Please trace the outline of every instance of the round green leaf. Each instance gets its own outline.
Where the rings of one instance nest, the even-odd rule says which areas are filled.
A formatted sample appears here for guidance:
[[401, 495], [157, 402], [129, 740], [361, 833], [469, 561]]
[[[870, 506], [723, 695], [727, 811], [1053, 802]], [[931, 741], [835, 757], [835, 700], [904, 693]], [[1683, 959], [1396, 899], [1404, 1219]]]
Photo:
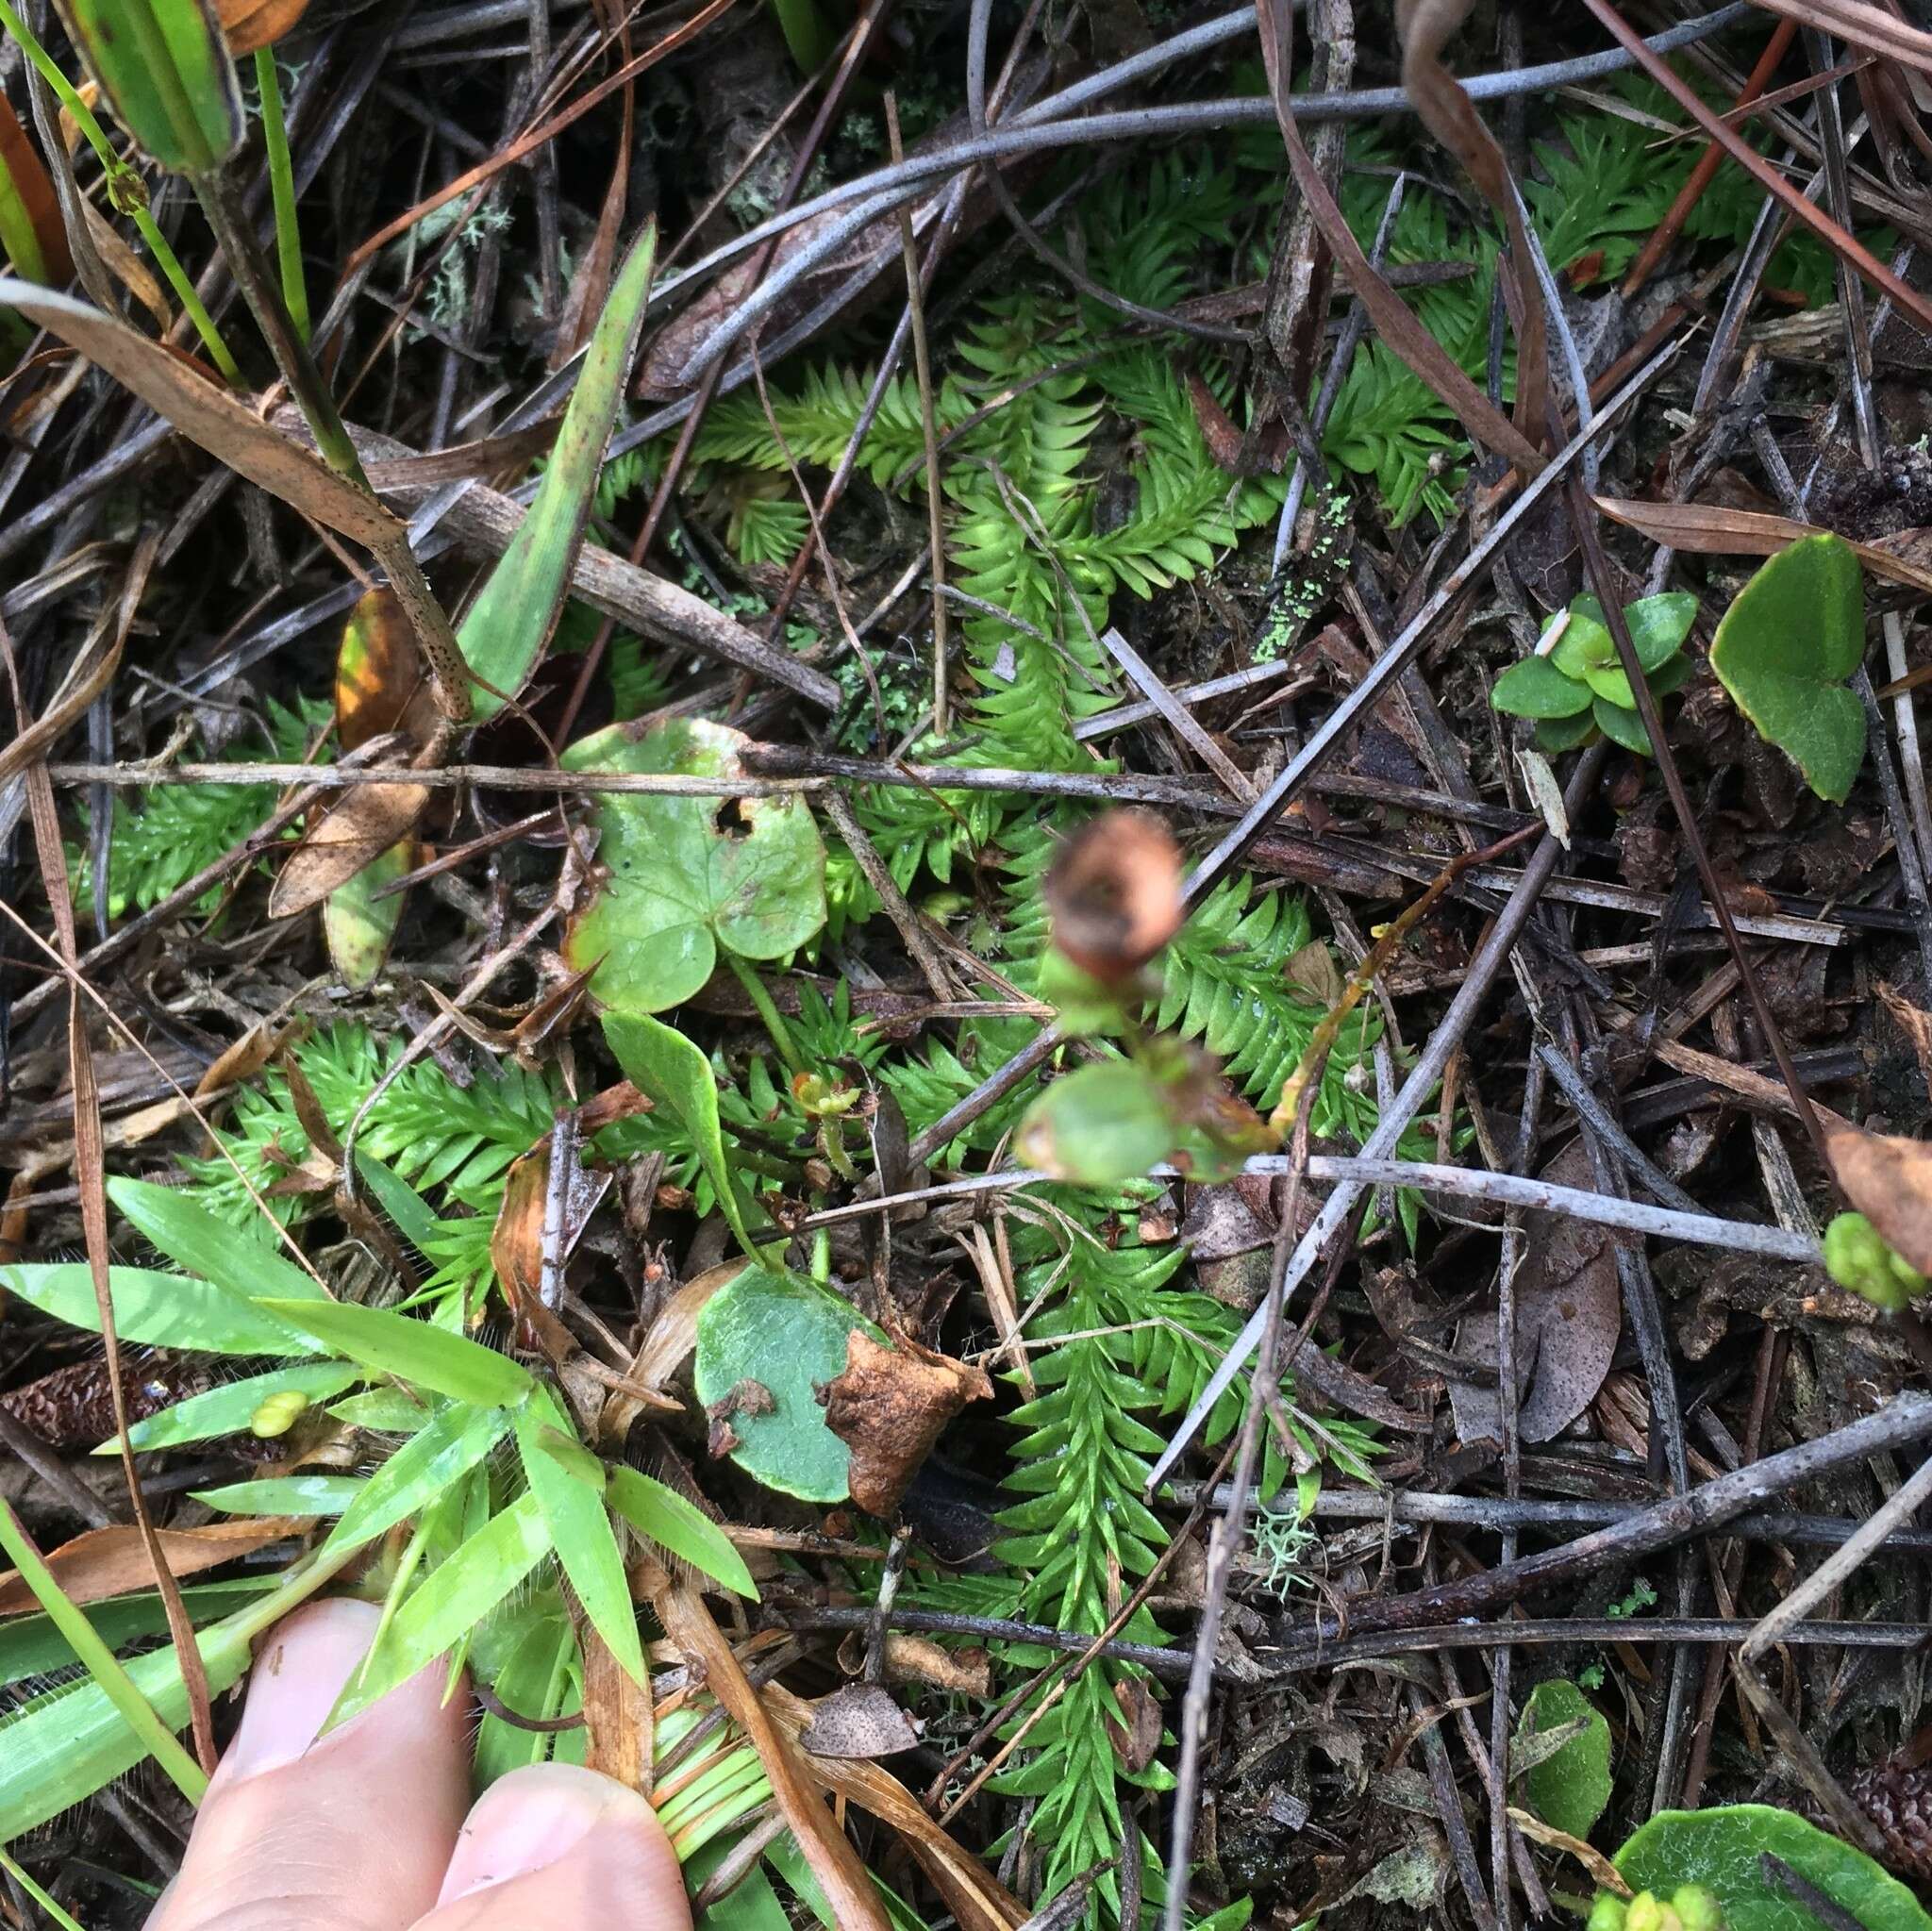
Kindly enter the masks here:
[[1520, 1753], [1532, 1739], [1580, 1723], [1581, 1729], [1525, 1773], [1524, 1786], [1532, 1807], [1544, 1822], [1576, 1838], [1585, 1839], [1607, 1807], [1612, 1791], [1610, 1733], [1607, 1720], [1572, 1682], [1557, 1678], [1538, 1685], [1526, 1701], [1514, 1745]]
[[1624, 613], [1639, 660], [1647, 673], [1654, 671], [1687, 641], [1697, 614], [1698, 599], [1689, 592], [1664, 592], [1625, 606]]
[[1576, 678], [1566, 674], [1546, 657], [1530, 657], [1509, 667], [1496, 679], [1491, 693], [1491, 707], [1501, 713], [1536, 719], [1567, 718], [1588, 710], [1591, 693], [1589, 688]]
[[1767, 1882], [1758, 1864], [1762, 1853], [1777, 1856], [1844, 1910], [1867, 1931], [1932, 1931], [1932, 1920], [1911, 1892], [1865, 1854], [1790, 1812], [1765, 1806], [1738, 1805], [1690, 1812], [1666, 1810], [1640, 1828], [1615, 1856], [1616, 1868], [1634, 1889], [1668, 1893], [1689, 1882], [1707, 1887], [1722, 1902], [1728, 1931], [1818, 1931], [1816, 1921], [1803, 1906]]
[[1132, 1061], [1115, 1060], [1086, 1066], [1056, 1080], [1030, 1105], [1016, 1135], [1015, 1151], [1021, 1161], [1057, 1179], [1082, 1186], [1106, 1187], [1141, 1174], [1167, 1157], [1177, 1138], [1177, 1128], [1161, 1085], [1144, 1069]]
[[1627, 708], [1597, 695], [1592, 701], [1591, 715], [1597, 726], [1614, 742], [1639, 756], [1651, 756], [1650, 741], [1643, 724], [1634, 708]]
[[1574, 717], [1539, 720], [1536, 727], [1535, 740], [1537, 748], [1546, 756], [1555, 756], [1576, 748], [1591, 738], [1596, 728], [1595, 720], [1589, 708]]
[[[569, 930], [565, 954], [578, 971], [595, 968], [591, 990], [606, 1005], [649, 1013], [675, 1006], [698, 991], [712, 972], [718, 945], [749, 959], [779, 958], [810, 939], [825, 922], [824, 846], [808, 805], [798, 796], [703, 797], [609, 792], [598, 803], [599, 859], [608, 877]], [[638, 736], [630, 725], [614, 725], [572, 746], [561, 760], [567, 770], [717, 777], [738, 776], [743, 734], [704, 720], [675, 719]]]
[[722, 1418], [738, 1440], [731, 1459], [766, 1487], [810, 1501], [834, 1503], [848, 1496], [849, 1448], [828, 1428], [817, 1390], [845, 1372], [848, 1336], [857, 1327], [883, 1340], [880, 1331], [832, 1292], [794, 1274], [748, 1266], [712, 1295], [698, 1317], [694, 1391], [708, 1409], [730, 1403]]
[[[1568, 619], [1559, 641], [1548, 654], [1548, 658], [1567, 676], [1580, 680], [1588, 670], [1616, 664], [1616, 645], [1606, 623], [1601, 606], [1594, 597], [1579, 596], [1568, 607]], [[1543, 627], [1548, 630], [1564, 613], [1560, 613]]]
[[1857, 554], [1841, 538], [1824, 532], [1797, 541], [1766, 561], [1734, 600], [1719, 625], [1710, 652], [1711, 666], [1739, 707], [1762, 736], [1794, 759], [1814, 793], [1842, 804], [1864, 758], [1867, 728], [1862, 704], [1844, 685], [1863, 660], [1865, 607]]

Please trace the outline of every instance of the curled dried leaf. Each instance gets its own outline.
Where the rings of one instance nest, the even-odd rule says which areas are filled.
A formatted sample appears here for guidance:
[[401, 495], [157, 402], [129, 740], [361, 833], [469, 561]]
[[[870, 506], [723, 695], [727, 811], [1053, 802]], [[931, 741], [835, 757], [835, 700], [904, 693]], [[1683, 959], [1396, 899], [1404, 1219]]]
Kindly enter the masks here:
[[1826, 1127], [1826, 1148], [1839, 1182], [1851, 1205], [1867, 1219], [1894, 1252], [1920, 1273], [1932, 1273], [1932, 1145], [1898, 1137], [1872, 1134], [1853, 1126]]
[[876, 1516], [891, 1517], [904, 1491], [949, 1421], [970, 1401], [991, 1397], [993, 1389], [985, 1373], [902, 1339], [894, 1345], [883, 1345], [857, 1327], [848, 1335], [846, 1370], [824, 1390], [826, 1424], [851, 1449], [850, 1488], [854, 1502]]
[[1166, 825], [1147, 812], [1130, 809], [1108, 811], [1087, 824], [1064, 845], [1047, 874], [1044, 891], [1052, 919], [1054, 942], [1068, 959], [1104, 984], [1116, 985], [1139, 969], [1168, 942], [1182, 923], [1181, 854]]
[[239, 58], [275, 42], [294, 29], [307, 10], [308, 0], [217, 0], [217, 14], [231, 53]]
[[799, 1740], [814, 1757], [876, 1758], [918, 1747], [920, 1728], [886, 1690], [875, 1684], [850, 1683], [817, 1702]]

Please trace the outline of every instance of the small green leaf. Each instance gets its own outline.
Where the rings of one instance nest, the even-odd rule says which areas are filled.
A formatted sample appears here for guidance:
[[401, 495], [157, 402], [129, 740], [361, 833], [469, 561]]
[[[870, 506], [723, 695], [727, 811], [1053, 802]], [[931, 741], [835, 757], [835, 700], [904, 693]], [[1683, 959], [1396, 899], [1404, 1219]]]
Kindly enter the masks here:
[[1113, 1060], [1086, 1066], [1053, 1081], [1027, 1109], [1015, 1138], [1015, 1153], [1022, 1162], [1056, 1178], [1080, 1186], [1106, 1187], [1141, 1174], [1165, 1158], [1175, 1143], [1177, 1130], [1164, 1090], [1149, 1073], [1132, 1061]]
[[507, 1410], [458, 1405], [440, 1409], [373, 1474], [323, 1545], [327, 1555], [360, 1546], [407, 1518], [421, 1511], [483, 1459], [511, 1427], [511, 1417]]
[[1764, 739], [1790, 756], [1816, 794], [1842, 804], [1865, 757], [1866, 724], [1861, 701], [1843, 686], [1862, 663], [1865, 642], [1862, 577], [1856, 550], [1835, 534], [1821, 533], [1795, 541], [1765, 562], [1735, 599], [1720, 623], [1710, 652], [1711, 666], [1737, 705]]
[[1624, 613], [1640, 663], [1647, 674], [1656, 671], [1674, 652], [1680, 649], [1690, 636], [1698, 609], [1698, 598], [1688, 592], [1664, 592], [1624, 606]]
[[397, 1610], [331, 1713], [329, 1727], [348, 1719], [448, 1652], [476, 1625], [552, 1552], [550, 1530], [534, 1492], [528, 1492], [493, 1516], [414, 1589]]
[[545, 1522], [559, 1562], [587, 1616], [624, 1669], [640, 1684], [648, 1681], [622, 1554], [600, 1490], [585, 1482], [556, 1454], [547, 1437], [557, 1435], [580, 1455], [590, 1455], [568, 1432], [567, 1419], [548, 1390], [541, 1390], [517, 1416], [516, 1436], [524, 1472]]
[[193, 1492], [194, 1499], [224, 1513], [245, 1515], [302, 1515], [321, 1517], [340, 1516], [366, 1489], [366, 1478], [325, 1474], [298, 1474], [291, 1476], [260, 1478]]
[[[577, 971], [595, 969], [591, 990], [605, 1005], [649, 1014], [677, 1005], [700, 990], [714, 968], [718, 946], [751, 960], [780, 958], [812, 938], [825, 923], [824, 849], [808, 804], [798, 796], [701, 797], [612, 792], [597, 800], [598, 858], [608, 878], [572, 924], [564, 948]], [[560, 760], [566, 770], [730, 778], [739, 774], [743, 734], [703, 719], [673, 719], [639, 735], [633, 726], [616, 724], [571, 746]]]
[[606, 1039], [625, 1077], [655, 1104], [671, 1113], [689, 1135], [717, 1193], [722, 1210], [747, 1255], [758, 1253], [745, 1203], [728, 1163], [720, 1124], [716, 1077], [702, 1050], [677, 1031], [647, 1014], [610, 1009], [602, 1017]]
[[1909, 1890], [1865, 1854], [1789, 1811], [1759, 1805], [1734, 1805], [1691, 1812], [1661, 1811], [1635, 1832], [1613, 1858], [1618, 1871], [1634, 1889], [1670, 1895], [1679, 1885], [1699, 1884], [1717, 1894], [1728, 1931], [1818, 1931], [1817, 1921], [1804, 1906], [1766, 1881], [1758, 1860], [1767, 1852], [1789, 1865], [1867, 1931], [1932, 1931], [1932, 1919]]
[[1535, 740], [1537, 748], [1546, 756], [1556, 756], [1576, 748], [1591, 738], [1596, 729], [1595, 718], [1587, 707], [1584, 711], [1572, 718], [1540, 720], [1536, 725]]
[[137, 1232], [179, 1267], [244, 1302], [264, 1298], [290, 1298], [327, 1303], [329, 1297], [314, 1276], [281, 1257], [252, 1233], [240, 1235], [193, 1199], [188, 1191], [120, 1176], [108, 1181], [108, 1196]]
[[1530, 657], [1509, 667], [1497, 677], [1491, 692], [1491, 707], [1501, 713], [1536, 719], [1571, 717], [1588, 709], [1591, 692], [1584, 683], [1564, 674], [1546, 657]]
[[385, 1385], [334, 1403], [328, 1411], [334, 1418], [373, 1432], [412, 1435], [424, 1425], [429, 1411], [424, 1400], [399, 1385]]
[[610, 1469], [608, 1494], [611, 1506], [641, 1534], [729, 1590], [755, 1601], [759, 1593], [740, 1554], [724, 1532], [693, 1505], [667, 1486], [621, 1464]]
[[[530, 1613], [517, 1632], [491, 1687], [498, 1702], [520, 1715], [541, 1721], [561, 1713], [576, 1646], [571, 1623], [565, 1616]], [[475, 1764], [476, 1788], [483, 1789], [508, 1771], [544, 1760], [552, 1739], [547, 1734], [518, 1727], [486, 1712], [477, 1736]]]
[[699, 1400], [708, 1408], [732, 1398], [729, 1425], [739, 1440], [731, 1459], [767, 1487], [811, 1501], [837, 1502], [848, 1496], [849, 1448], [828, 1426], [816, 1390], [845, 1372], [848, 1336], [856, 1326], [883, 1340], [883, 1334], [837, 1295], [794, 1274], [754, 1265], [742, 1270], [713, 1295], [698, 1316], [693, 1384]]
[[355, 992], [365, 990], [382, 972], [394, 935], [408, 903], [407, 891], [382, 892], [408, 874], [418, 861], [414, 838], [399, 841], [326, 895], [323, 908], [323, 925], [329, 957], [342, 984]]
[[1584, 1728], [1527, 1772], [1524, 1781], [1531, 1806], [1544, 1822], [1575, 1838], [1586, 1839], [1607, 1807], [1612, 1792], [1610, 1733], [1607, 1722], [1574, 1683], [1555, 1678], [1537, 1685], [1526, 1701], [1517, 1732], [1516, 1748], [1520, 1750], [1532, 1737], [1580, 1723]]
[[[1572, 601], [1560, 638], [1546, 657], [1564, 675], [1580, 681], [1590, 669], [1607, 667], [1617, 663], [1617, 652], [1600, 604], [1594, 597], [1581, 596]], [[1545, 633], [1566, 615], [1559, 612], [1543, 626]]]
[[606, 305], [586, 349], [572, 397], [534, 502], [457, 630], [465, 659], [481, 682], [474, 693], [475, 718], [479, 724], [494, 716], [523, 689], [553, 632], [598, 481], [604, 454], [642, 325], [655, 260], [656, 223], [648, 222], [613, 277]]
[[[327, 1400], [363, 1379], [363, 1371], [355, 1365], [330, 1362], [293, 1365], [214, 1388], [132, 1424], [129, 1431], [130, 1445], [139, 1453], [245, 1432], [260, 1402], [279, 1393], [303, 1394], [313, 1404]], [[97, 1455], [118, 1454], [118, 1441], [110, 1439], [92, 1451]]]
[[358, 1174], [393, 1226], [420, 1252], [426, 1252], [425, 1241], [437, 1234], [439, 1218], [418, 1190], [375, 1156], [358, 1146], [354, 1157]]
[[[248, 1356], [321, 1353], [318, 1343], [280, 1320], [263, 1307], [192, 1276], [128, 1267], [109, 1269], [109, 1290], [120, 1340], [177, 1349]], [[19, 1264], [0, 1269], [0, 1290], [14, 1293], [40, 1311], [88, 1332], [101, 1331], [91, 1267], [85, 1262]]]
[[409, 1316], [351, 1303], [268, 1300], [256, 1304], [328, 1345], [334, 1353], [456, 1400], [483, 1407], [514, 1406], [525, 1400], [535, 1384], [528, 1372], [498, 1352], [467, 1338]]
[[243, 126], [240, 92], [214, 8], [207, 0], [60, 0], [59, 11], [71, 41], [125, 128], [159, 167], [172, 174], [205, 175], [227, 158], [241, 142]]
[[1639, 756], [1651, 756], [1650, 740], [1641, 720], [1634, 709], [1625, 708], [1602, 696], [1592, 698], [1591, 714], [1594, 723], [1612, 741]]

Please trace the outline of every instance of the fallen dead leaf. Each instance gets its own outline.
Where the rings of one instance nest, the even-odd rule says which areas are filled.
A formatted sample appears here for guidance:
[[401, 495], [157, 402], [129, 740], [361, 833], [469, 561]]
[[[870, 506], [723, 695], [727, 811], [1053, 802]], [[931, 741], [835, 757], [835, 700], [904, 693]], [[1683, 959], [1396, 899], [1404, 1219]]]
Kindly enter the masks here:
[[885, 1689], [877, 1685], [855, 1682], [847, 1684], [814, 1704], [812, 1717], [799, 1736], [804, 1748], [814, 1756], [868, 1759], [893, 1755], [918, 1746], [920, 1729]]
[[[1526, 1252], [1516, 1280], [1517, 1318], [1516, 1358], [1524, 1387], [1517, 1416], [1520, 1440], [1531, 1443], [1551, 1440], [1587, 1408], [1606, 1380], [1622, 1331], [1622, 1296], [1610, 1235], [1600, 1225], [1536, 1211], [1525, 1218]], [[1452, 1381], [1449, 1390], [1458, 1434], [1463, 1441], [1503, 1439], [1498, 1390]], [[1464, 1360], [1493, 1367], [1497, 1357], [1495, 1317], [1488, 1312], [1466, 1319], [1457, 1329], [1454, 1352]], [[1557, 1185], [1590, 1189], [1593, 1179], [1587, 1150], [1574, 1140], [1545, 1166], [1540, 1177]]]
[[277, 42], [299, 24], [308, 8], [308, 0], [217, 0], [217, 12], [231, 54], [240, 58]]
[[1932, 1143], [1874, 1134], [1854, 1127], [1826, 1125], [1825, 1143], [1837, 1179], [1850, 1204], [1872, 1223], [1876, 1231], [1909, 1265], [1923, 1273], [1932, 1272]]
[[[1599, 496], [1593, 499], [1597, 508], [1610, 518], [1676, 550], [1690, 553], [1770, 557], [1802, 538], [1821, 533], [1818, 526], [1779, 515], [1699, 504], [1653, 503]], [[1880, 543], [1852, 542], [1863, 565], [1879, 578], [1932, 594], [1932, 570], [1914, 561], [1909, 555]]]
[[[117, 1524], [83, 1533], [44, 1557], [55, 1578], [72, 1601], [85, 1604], [153, 1587], [154, 1573], [142, 1534], [136, 1526]], [[220, 1523], [193, 1529], [162, 1529], [155, 1532], [170, 1572], [176, 1577], [196, 1573], [295, 1534], [308, 1526], [307, 1518], [271, 1517]], [[0, 1574], [0, 1616], [36, 1610], [39, 1603], [15, 1570]]]
[[1888, 1013], [1910, 1040], [1929, 1087], [1932, 1087], [1932, 1016], [1913, 1005], [1890, 983], [1879, 982], [1875, 990]]
[[856, 1327], [848, 1336], [846, 1369], [824, 1390], [827, 1426], [852, 1450], [850, 1482], [853, 1501], [876, 1517], [891, 1518], [907, 1487], [949, 1421], [970, 1401], [991, 1397], [993, 1387], [984, 1373], [903, 1339], [895, 1345], [882, 1345]]
[[884, 1650], [885, 1672], [890, 1680], [922, 1682], [949, 1692], [987, 1699], [991, 1695], [992, 1677], [990, 1653], [978, 1647], [951, 1651], [926, 1638], [889, 1632]]
[[1163, 1726], [1159, 1706], [1146, 1683], [1139, 1678], [1125, 1678], [1114, 1684], [1114, 1699], [1122, 1712], [1123, 1721], [1105, 1720], [1109, 1742], [1128, 1773], [1139, 1774], [1151, 1763], [1159, 1746]]

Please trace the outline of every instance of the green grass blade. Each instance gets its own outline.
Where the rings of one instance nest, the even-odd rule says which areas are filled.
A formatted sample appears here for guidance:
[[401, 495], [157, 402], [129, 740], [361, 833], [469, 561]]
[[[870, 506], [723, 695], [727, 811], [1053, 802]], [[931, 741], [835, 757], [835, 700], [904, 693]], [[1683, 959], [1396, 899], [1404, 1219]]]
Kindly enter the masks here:
[[534, 503], [457, 631], [464, 657], [481, 682], [475, 694], [475, 720], [481, 724], [503, 708], [504, 696], [515, 696], [539, 660], [556, 624], [596, 486], [603, 456], [641, 329], [655, 259], [656, 227], [648, 224], [616, 274], [607, 304], [591, 339], [572, 398]]
[[724, 1532], [693, 1505], [663, 1484], [622, 1465], [611, 1470], [608, 1494], [611, 1505], [640, 1532], [724, 1587], [756, 1601], [758, 1589], [737, 1550]]
[[483, 1459], [510, 1428], [510, 1416], [504, 1410], [454, 1406], [436, 1414], [375, 1473], [322, 1546], [325, 1555], [341, 1555], [360, 1546], [424, 1508]]
[[0, 1849], [0, 1866], [27, 1894], [61, 1931], [84, 1931], [84, 1927], [35, 1881], [24, 1868], [4, 1851]]
[[[355, 1364], [321, 1362], [296, 1364], [214, 1388], [131, 1425], [129, 1432], [130, 1446], [138, 1453], [232, 1435], [247, 1430], [260, 1404], [273, 1395], [303, 1394], [312, 1405], [327, 1401], [366, 1378], [366, 1372]], [[110, 1440], [93, 1450], [96, 1455], [118, 1454], [118, 1442]]]
[[[232, 1295], [206, 1281], [191, 1276], [118, 1265], [109, 1269], [109, 1283], [117, 1333], [121, 1341], [210, 1353], [271, 1357], [321, 1352], [318, 1342], [286, 1324], [259, 1305]], [[25, 1263], [0, 1269], [0, 1290], [14, 1293], [40, 1311], [75, 1327], [99, 1333], [99, 1315], [90, 1266], [84, 1262]]]
[[[48, 1615], [35, 1614], [8, 1619], [0, 1628], [0, 1687], [36, 1676], [48, 1676], [74, 1667], [80, 1661]], [[115, 1650], [144, 1639], [168, 1635], [167, 1610], [158, 1592], [150, 1591], [86, 1606], [82, 1612], [104, 1642]], [[187, 1586], [179, 1593], [192, 1623], [199, 1628], [276, 1587], [276, 1577], [264, 1576], [247, 1580]]]
[[325, 1290], [312, 1275], [291, 1264], [250, 1234], [241, 1236], [183, 1190], [118, 1175], [108, 1182], [108, 1192], [115, 1207], [144, 1239], [181, 1268], [244, 1302], [263, 1297], [327, 1301]]
[[550, 1531], [534, 1495], [527, 1492], [507, 1509], [500, 1511], [428, 1575], [400, 1606], [332, 1713], [331, 1725], [347, 1720], [447, 1652], [464, 1638], [551, 1553]]
[[249, 1480], [192, 1492], [194, 1499], [224, 1513], [262, 1516], [285, 1515], [339, 1516], [363, 1492], [368, 1483], [363, 1477], [310, 1473]]
[[481, 1407], [509, 1407], [523, 1404], [536, 1384], [526, 1370], [494, 1350], [428, 1322], [387, 1310], [346, 1303], [263, 1298], [254, 1304], [324, 1343], [332, 1352], [455, 1400]]
[[13, 1562], [26, 1585], [88, 1671], [91, 1678], [145, 1755], [151, 1753], [191, 1803], [199, 1803], [208, 1778], [79, 1609], [61, 1590], [8, 1505], [0, 1502], [0, 1547]]
[[175, 174], [202, 175], [212, 171], [239, 146], [242, 131], [242, 107], [232, 65], [212, 8], [203, 0], [60, 0], [59, 9], [72, 41], [124, 127], [161, 168]]
[[546, 1523], [560, 1564], [587, 1616], [623, 1667], [641, 1684], [648, 1681], [624, 1561], [601, 1491], [575, 1474], [541, 1444], [539, 1434], [545, 1423], [569, 1431], [561, 1410], [546, 1392], [521, 1412], [516, 1423], [517, 1440], [525, 1473]]
[[275, 212], [278, 267], [285, 304], [301, 339], [306, 342], [310, 336], [310, 320], [302, 259], [292, 168], [286, 129], [282, 96], [273, 46], [257, 48], [254, 57]]

